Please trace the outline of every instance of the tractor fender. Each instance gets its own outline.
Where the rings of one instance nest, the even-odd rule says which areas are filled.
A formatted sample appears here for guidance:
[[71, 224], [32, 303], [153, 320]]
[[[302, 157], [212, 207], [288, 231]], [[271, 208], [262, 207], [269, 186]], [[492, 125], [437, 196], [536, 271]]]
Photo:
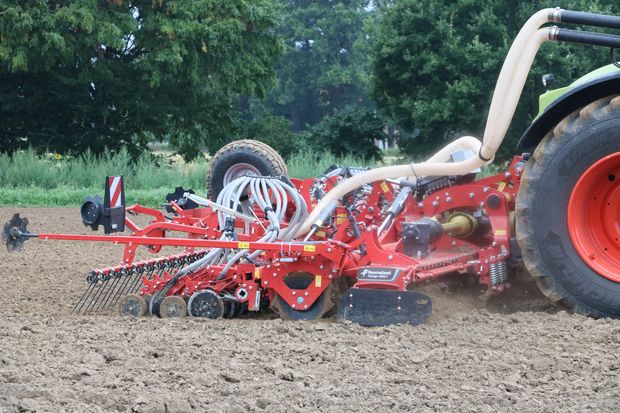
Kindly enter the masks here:
[[620, 72], [615, 72], [608, 75], [602, 76], [576, 86], [549, 104], [542, 114], [533, 122], [521, 137], [517, 145], [517, 152], [531, 152], [551, 129], [555, 127], [559, 122], [573, 112], [599, 99], [616, 94], [620, 94]]

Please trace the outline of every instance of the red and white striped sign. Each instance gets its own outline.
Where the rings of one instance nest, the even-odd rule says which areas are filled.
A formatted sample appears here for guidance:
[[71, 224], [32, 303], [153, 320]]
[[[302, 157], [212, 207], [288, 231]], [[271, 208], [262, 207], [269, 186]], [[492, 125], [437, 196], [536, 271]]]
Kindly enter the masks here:
[[118, 207], [122, 206], [122, 201], [121, 197], [122, 187], [121, 182], [122, 176], [108, 176], [108, 182], [110, 197], [110, 208]]

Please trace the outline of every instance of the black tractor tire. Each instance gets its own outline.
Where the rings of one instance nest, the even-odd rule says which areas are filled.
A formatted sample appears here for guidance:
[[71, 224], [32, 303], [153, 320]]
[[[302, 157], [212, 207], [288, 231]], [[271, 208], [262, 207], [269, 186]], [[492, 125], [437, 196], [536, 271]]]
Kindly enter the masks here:
[[207, 174], [206, 181], [207, 196], [211, 200], [215, 201], [218, 195], [226, 184], [236, 178], [244, 175], [244, 168], [240, 168], [237, 175], [233, 171], [240, 165], [250, 165], [249, 169], [254, 172], [264, 176], [274, 176], [289, 175], [285, 162], [278, 152], [266, 144], [255, 140], [244, 139], [231, 142], [217, 151], [211, 160], [211, 164]]
[[544, 137], [530, 158], [524, 172], [516, 201], [516, 234], [526, 268], [536, 281], [542, 293], [554, 302], [562, 305], [575, 312], [589, 316], [620, 318], [620, 284], [594, 271], [580, 256], [570, 237], [568, 218], [569, 201], [574, 188], [581, 177], [593, 165], [607, 156], [620, 152], [620, 97], [610, 97], [596, 101], [569, 115]]

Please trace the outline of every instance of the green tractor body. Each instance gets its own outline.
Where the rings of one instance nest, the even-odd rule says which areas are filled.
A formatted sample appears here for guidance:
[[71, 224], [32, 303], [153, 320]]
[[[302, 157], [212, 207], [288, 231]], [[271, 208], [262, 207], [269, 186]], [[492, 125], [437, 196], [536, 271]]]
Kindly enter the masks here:
[[567, 94], [583, 85], [587, 85], [610, 76], [620, 76], [620, 67], [610, 64], [588, 73], [567, 86], [556, 89], [552, 89], [539, 96], [539, 111], [537, 117], [538, 118], [556, 101], [562, 100]]
[[548, 132], [552, 129], [561, 121], [572, 113], [581, 108], [604, 97], [620, 94], [620, 68], [613, 64], [609, 64], [586, 74], [569, 85], [561, 88], [549, 90], [539, 97], [539, 112], [530, 126], [523, 134], [517, 145], [517, 150], [523, 152], [532, 152]]

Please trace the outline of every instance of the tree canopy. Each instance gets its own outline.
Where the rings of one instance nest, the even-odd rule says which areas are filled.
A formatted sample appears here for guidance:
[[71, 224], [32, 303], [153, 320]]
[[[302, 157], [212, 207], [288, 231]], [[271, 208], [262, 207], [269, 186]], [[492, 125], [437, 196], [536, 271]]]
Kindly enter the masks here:
[[[378, 106], [400, 126], [409, 132], [401, 143], [411, 152], [422, 153], [436, 149], [459, 133], [481, 135], [499, 71], [512, 41], [527, 18], [540, 8], [553, 6], [547, 1], [516, 2], [509, 0], [488, 1], [482, 0], [441, 1], [433, 0], [402, 0], [397, 2], [380, 2], [378, 19], [373, 34], [372, 59], [373, 78], [372, 83], [373, 97]], [[512, 151], [512, 143], [526, 129], [537, 109], [537, 97], [543, 90], [539, 80], [543, 73], [554, 72], [559, 84], [566, 84], [586, 73], [609, 62], [608, 49], [554, 43], [544, 45], [538, 55], [521, 99], [521, 103], [503, 150]], [[599, 1], [574, 0], [563, 6], [569, 9], [620, 14], [620, 6], [615, 0]]]
[[278, 29], [278, 34], [284, 39], [286, 52], [277, 68], [277, 83], [268, 101], [264, 103], [274, 114], [284, 116], [291, 120], [296, 131], [302, 130], [308, 125], [314, 125], [326, 116], [350, 104], [368, 105], [367, 88], [369, 73], [367, 55], [368, 43], [364, 29], [365, 20], [370, 13], [366, 8], [368, 0], [343, 0], [339, 1], [325, 0], [287, 0], [280, 2], [282, 6], [282, 22]]
[[356, 158], [368, 160], [382, 160], [382, 154], [374, 141], [384, 139], [383, 129], [385, 121], [366, 109], [352, 106], [346, 106], [333, 115], [326, 116], [323, 120], [302, 134], [305, 145], [316, 153], [321, 153], [327, 150], [338, 156], [352, 156]]
[[[353, 149], [326, 135], [349, 136], [354, 132], [382, 139], [375, 122], [392, 123], [400, 132], [400, 146], [410, 153], [426, 154], [461, 134], [481, 135], [499, 70], [514, 36], [530, 15], [540, 8], [554, 6], [550, 1], [472, 0], [232, 0], [0, 0], [0, 152], [31, 146], [60, 152], [127, 148], [137, 154], [151, 138], [168, 140], [186, 159], [198, 155], [204, 145], [212, 152], [231, 139], [249, 137], [267, 142], [288, 155], [308, 147], [308, 136], [323, 149], [337, 151]], [[543, 92], [539, 76], [552, 71], [561, 86], [610, 61], [608, 49], [555, 43], [544, 45], [536, 60], [503, 150], [507, 153], [537, 111], [538, 95]], [[568, 0], [562, 7], [620, 15], [620, 4], [615, 0]], [[362, 122], [364, 131], [346, 122]]]
[[190, 157], [199, 142], [217, 139], [231, 130], [237, 111], [235, 98], [240, 95], [264, 97], [275, 80], [274, 66], [283, 49], [275, 30], [278, 22], [277, 8], [271, 0], [151, 0], [17, 1], [1, 0], [0, 5], [0, 117], [0, 150], [11, 150], [28, 145], [53, 148], [58, 151], [91, 149], [99, 153], [104, 147], [137, 149], [144, 144], [148, 135], [175, 135]]

